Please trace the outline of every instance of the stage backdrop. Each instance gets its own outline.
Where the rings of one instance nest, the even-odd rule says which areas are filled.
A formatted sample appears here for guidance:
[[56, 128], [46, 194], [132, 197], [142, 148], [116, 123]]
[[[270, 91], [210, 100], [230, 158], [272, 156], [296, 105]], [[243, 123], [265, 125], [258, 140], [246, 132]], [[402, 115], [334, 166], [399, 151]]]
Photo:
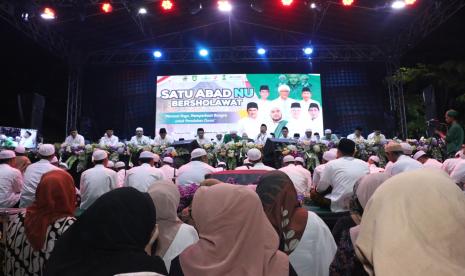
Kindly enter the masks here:
[[[219, 74], [217, 75], [197, 75], [157, 76], [156, 117], [156, 132], [161, 128], [166, 128], [169, 134], [176, 138], [192, 139], [198, 127], [204, 127], [207, 138], [214, 138], [215, 134], [220, 133], [224, 134], [237, 129], [239, 136], [246, 132], [249, 138], [255, 139], [259, 132], [261, 124], [266, 124], [270, 133], [279, 133], [278, 129], [287, 126], [289, 130], [289, 137], [297, 133], [302, 137], [307, 129], [323, 134], [323, 111], [320, 74]], [[289, 93], [277, 91], [281, 85], [287, 85], [290, 89]]]

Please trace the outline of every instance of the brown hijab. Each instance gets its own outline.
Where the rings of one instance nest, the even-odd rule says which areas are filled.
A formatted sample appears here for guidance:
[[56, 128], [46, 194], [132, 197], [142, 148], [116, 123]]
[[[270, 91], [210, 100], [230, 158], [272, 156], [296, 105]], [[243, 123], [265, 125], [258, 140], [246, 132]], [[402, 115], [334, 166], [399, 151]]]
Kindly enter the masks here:
[[197, 243], [187, 248], [180, 256], [180, 262], [184, 275], [188, 276], [192, 275], [199, 276], [219, 275], [240, 276], [249, 275], [257, 276], [264, 275], [268, 276], [289, 274], [289, 261], [287, 255], [278, 250], [279, 239], [265, 215], [258, 197], [256, 193], [246, 187], [223, 183], [208, 187], [200, 187], [194, 194], [192, 215], [196, 223], [200, 239]]
[[260, 198], [266, 215], [280, 237], [280, 249], [289, 255], [295, 250], [303, 234], [307, 223], [308, 211], [300, 206], [295, 188], [290, 178], [283, 172], [276, 170], [267, 173], [260, 178], [256, 191]]

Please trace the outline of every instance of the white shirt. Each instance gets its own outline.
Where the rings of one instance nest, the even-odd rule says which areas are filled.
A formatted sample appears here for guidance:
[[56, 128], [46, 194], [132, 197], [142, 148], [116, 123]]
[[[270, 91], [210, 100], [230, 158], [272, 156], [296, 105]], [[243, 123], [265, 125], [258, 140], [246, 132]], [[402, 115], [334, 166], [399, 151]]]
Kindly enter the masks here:
[[149, 187], [155, 182], [162, 180], [167, 179], [164, 174], [162, 170], [151, 166], [150, 164], [145, 163], [141, 165], [133, 168], [127, 171], [125, 182], [125, 186], [132, 187], [142, 192], [147, 192]]
[[365, 140], [363, 136], [361, 134], [358, 138], [355, 134], [356, 133], [353, 133], [349, 135], [348, 134], [347, 139], [349, 139], [353, 141], [357, 144], [359, 144], [365, 142]]
[[82, 173], [80, 183], [81, 201], [80, 208], [85, 209], [89, 208], [100, 196], [116, 188], [118, 184], [118, 177], [116, 172], [110, 169], [106, 168], [101, 164], [97, 164], [92, 168], [87, 170]]
[[289, 256], [289, 261], [292, 266], [298, 275], [313, 276], [329, 276], [329, 267], [332, 262], [337, 250], [337, 247], [331, 232], [325, 223], [314, 213], [309, 211], [305, 230], [296, 248]]
[[263, 122], [258, 119], [259, 118], [255, 119], [249, 117], [245, 117], [245, 118], [240, 119], [238, 123], [238, 132], [242, 135], [243, 133], [247, 133], [248, 137], [255, 137], [259, 134], [260, 130], [261, 122]]
[[83, 136], [79, 134], [77, 134], [75, 138], [70, 135], [66, 137], [65, 142], [61, 145], [63, 146], [67, 146], [76, 147], [83, 146], [85, 145], [85, 141]]
[[133, 135], [129, 143], [136, 146], [142, 146], [149, 145], [151, 144], [151, 140], [150, 137], [142, 135], [143, 136], [139, 137], [136, 134], [134, 137]]
[[196, 139], [199, 145], [202, 146], [206, 144], [211, 144], [211, 141], [208, 139], [204, 137], [203, 139], [197, 138]]
[[449, 158], [451, 159], [446, 159], [442, 165], [442, 169], [448, 174], [450, 175], [456, 166], [460, 161], [465, 160], [465, 159], [459, 158]]
[[373, 144], [377, 144], [386, 142], [386, 139], [384, 135], [382, 134], [378, 135], [380, 136], [375, 135], [375, 132], [369, 134], [367, 138], [368, 142]]
[[36, 190], [39, 183], [42, 177], [42, 175], [52, 170], [58, 170], [59, 168], [53, 165], [46, 159], [41, 159], [41, 160], [28, 166], [24, 174], [24, 185], [21, 193], [20, 202], [20, 208], [25, 208], [34, 202]]
[[211, 166], [201, 161], [192, 161], [180, 167], [177, 174], [176, 183], [178, 185], [198, 184], [204, 180], [206, 174], [214, 173], [217, 170]]
[[160, 169], [163, 173], [166, 178], [170, 180], [175, 177], [175, 168], [169, 165], [166, 164], [161, 167], [160, 168]]
[[279, 169], [281, 171], [287, 174], [293, 183], [298, 195], [303, 195], [307, 192], [308, 192], [311, 186], [311, 175], [309, 180], [307, 173], [306, 175], [302, 170], [304, 169], [302, 169], [297, 167], [293, 164], [290, 164], [286, 166]]
[[106, 136], [108, 135], [106, 133], [100, 140], [100, 147], [106, 147], [104, 146], [111, 147], [116, 147], [119, 141], [118, 137], [114, 135], [113, 135], [110, 137]]
[[117, 183], [117, 187], [120, 188], [124, 186], [126, 174], [127, 173], [126, 169], [122, 169], [118, 171], [117, 172], [118, 181]]
[[268, 138], [272, 138], [272, 136], [267, 133], [264, 133], [264, 134], [260, 132], [257, 136], [257, 137], [255, 141], [256, 144], [265, 145], [266, 142]]
[[180, 227], [174, 239], [166, 252], [163, 257], [163, 260], [165, 263], [166, 268], [168, 272], [170, 271], [171, 261], [181, 254], [185, 249], [191, 245], [196, 243], [199, 239], [198, 234], [194, 227], [190, 225], [183, 223]]
[[332, 186], [332, 192], [324, 197], [331, 199], [331, 212], [340, 212], [347, 211], [353, 192], [353, 188], [356, 182], [363, 176], [369, 174], [368, 164], [361, 160], [350, 157], [343, 157], [333, 160], [327, 163], [323, 172], [316, 191], [321, 192], [325, 191], [328, 187]]
[[465, 159], [461, 159], [461, 161], [457, 163], [457, 164], [452, 172], [450, 176], [453, 179], [456, 184], [461, 183], [465, 184]]
[[378, 167], [374, 164], [371, 164], [370, 166], [369, 164], [370, 174], [376, 173], [380, 173], [385, 171], [385, 169]]
[[0, 208], [11, 208], [19, 201], [23, 184], [23, 178], [21, 173], [18, 169], [14, 168], [7, 164], [0, 164]]
[[264, 165], [262, 162], [258, 162], [253, 166], [248, 166], [250, 167], [244, 166], [236, 167], [235, 170], [264, 170], [268, 171], [275, 170], [274, 168]]
[[317, 104], [320, 108], [319, 108], [321, 113], [321, 106], [319, 102], [312, 99], [307, 100], [309, 101], [302, 100], [299, 102], [301, 107], [302, 111], [308, 112], [310, 104], [313, 103]]
[[160, 136], [155, 137], [154, 141], [153, 142], [154, 145], [166, 145], [173, 144], [175, 139], [168, 135], [166, 135], [164, 139], [160, 138], [162, 137]]
[[390, 170], [390, 175], [393, 176], [400, 173], [417, 169], [419, 169], [423, 168], [423, 165], [419, 162], [410, 157], [405, 155], [401, 155], [398, 159], [392, 166]]
[[324, 136], [323, 125], [323, 119], [321, 115], [314, 119], [309, 118], [308, 123], [307, 129], [308, 128], [312, 129], [313, 133], [319, 133], [319, 134], [321, 138], [323, 134]]
[[428, 158], [426, 162], [424, 164], [423, 162], [423, 167], [428, 168], [432, 168], [441, 169], [442, 167], [442, 163], [437, 160], [432, 158]]

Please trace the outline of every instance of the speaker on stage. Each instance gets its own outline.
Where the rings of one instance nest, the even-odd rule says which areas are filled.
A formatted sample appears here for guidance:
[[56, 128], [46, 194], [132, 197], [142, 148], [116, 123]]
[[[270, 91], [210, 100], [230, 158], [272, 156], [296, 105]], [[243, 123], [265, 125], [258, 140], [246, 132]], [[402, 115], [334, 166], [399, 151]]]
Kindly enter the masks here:
[[187, 155], [176, 156], [174, 159], [174, 166], [177, 168], [189, 162], [190, 160], [190, 154], [194, 149], [199, 148], [200, 148], [200, 146], [197, 141], [198, 140], [181, 140], [179, 141], [175, 141], [171, 146], [175, 148], [177, 152], [178, 151], [183, 150], [183, 151], [187, 151], [190, 153]]
[[263, 161], [265, 165], [274, 167], [275, 168], [280, 168], [281, 166], [281, 152], [277, 151], [278, 148], [283, 146], [292, 144], [296, 144], [296, 141], [292, 139], [284, 139], [272, 138], [268, 138], [263, 149], [264, 155]]

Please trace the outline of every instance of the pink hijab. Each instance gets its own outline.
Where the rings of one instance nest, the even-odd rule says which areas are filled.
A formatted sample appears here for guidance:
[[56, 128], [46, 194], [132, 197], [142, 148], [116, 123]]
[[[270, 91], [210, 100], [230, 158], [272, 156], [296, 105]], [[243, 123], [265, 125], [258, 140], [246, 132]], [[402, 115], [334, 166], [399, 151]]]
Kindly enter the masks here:
[[180, 263], [185, 276], [200, 275], [204, 276], [215, 275], [227, 275], [238, 276], [251, 275], [255, 276], [266, 275], [289, 275], [289, 261], [286, 254], [278, 250], [279, 244], [279, 238], [266, 216], [264, 212], [258, 195], [250, 189], [241, 186], [221, 183], [210, 187], [200, 187], [194, 196], [192, 210], [192, 216], [196, 223], [200, 238], [199, 242], [187, 248], [180, 256]]
[[165, 181], [158, 181], [149, 187], [148, 192], [154, 203], [156, 210], [156, 220], [158, 225], [159, 233], [157, 244], [156, 255], [163, 257], [166, 252], [169, 248], [183, 222], [177, 217], [177, 210], [180, 200], [180, 194], [176, 185], [171, 181]]

